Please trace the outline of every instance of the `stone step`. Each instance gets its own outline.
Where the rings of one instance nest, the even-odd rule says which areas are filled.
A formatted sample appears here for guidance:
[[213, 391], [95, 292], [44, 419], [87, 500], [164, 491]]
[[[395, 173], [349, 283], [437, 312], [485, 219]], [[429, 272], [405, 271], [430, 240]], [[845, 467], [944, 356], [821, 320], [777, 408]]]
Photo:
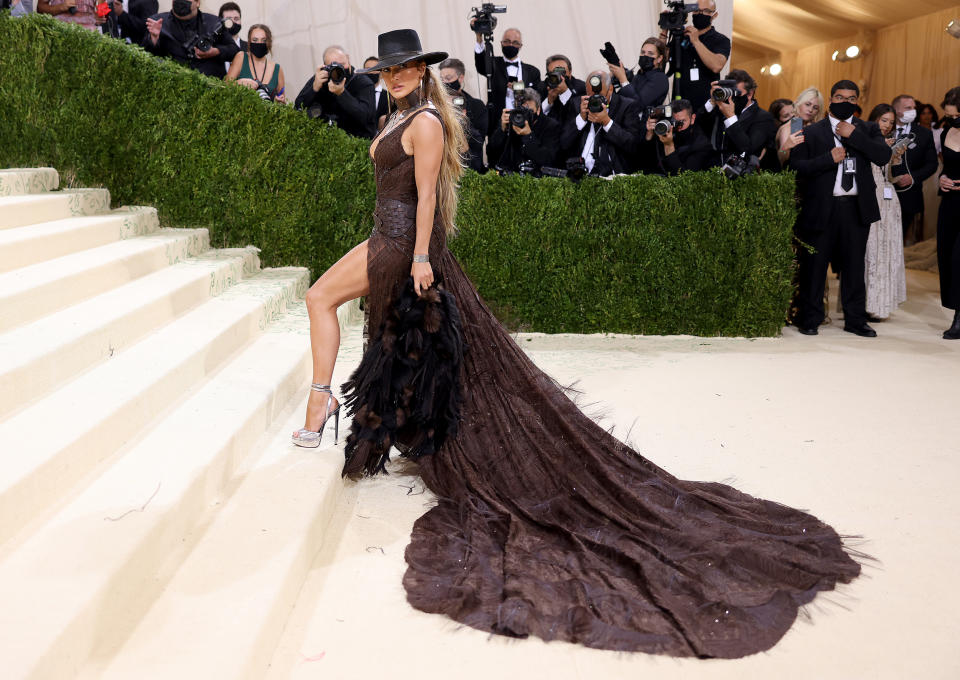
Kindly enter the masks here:
[[187, 257], [198, 255], [210, 249], [207, 229], [162, 229], [155, 233], [86, 250], [0, 274], [0, 332], [25, 324], [175, 263]]
[[[209, 528], [107, 668], [94, 665], [83, 678], [108, 680], [204, 677], [223, 679], [262, 678], [319, 546], [339, 541], [338, 527], [329, 525], [346, 487], [340, 476], [347, 425], [341, 418], [340, 445], [333, 447], [333, 422], [328, 423], [319, 449], [301, 449], [290, 444], [290, 433], [302, 426], [308, 384], [304, 381], [289, 404], [286, 413], [255, 448], [262, 452], [230, 499], [221, 506]], [[344, 331], [333, 384], [340, 385], [359, 361], [362, 327], [356, 325]]]
[[53, 509], [121, 447], [138, 436], [145, 427], [198, 383], [216, 371], [232, 354], [272, 320], [283, 314], [287, 304], [306, 293], [307, 270], [298, 268], [268, 270], [243, 281], [191, 311], [44, 398], [0, 423], [0, 450], [5, 454], [0, 464], [0, 543], [9, 539], [23, 527]]
[[24, 168], [20, 169], [8, 169], [0, 170], [0, 197], [17, 195], [38, 194], [56, 190], [59, 186], [59, 173], [53, 168]]
[[17, 195], [0, 197], [0, 229], [12, 228], [36, 224], [79, 216], [106, 214], [110, 208], [110, 195], [107, 189], [71, 189], [49, 193]]
[[0, 417], [22, 407], [84, 370], [126, 348], [148, 333], [168, 323], [203, 301], [216, 296], [245, 277], [254, 275], [260, 269], [256, 248], [212, 250], [199, 256], [187, 259], [80, 303], [0, 335], [0, 353], [5, 359], [0, 366]]
[[155, 232], [159, 226], [156, 210], [148, 207], [124, 207], [103, 215], [67, 218], [50, 222], [8, 229], [0, 231], [0, 273], [23, 267], [120, 240], [144, 235]]
[[[142, 433], [89, 485], [0, 558], [0, 629], [17, 634], [0, 636], [0, 658], [4, 659], [4, 678], [75, 678], [84, 666], [111, 658], [188, 555], [239, 482], [248, 454], [292, 397], [302, 391], [310, 376], [309, 337], [305, 334], [269, 331], [261, 334], [188, 398], [175, 400], [176, 406], [148, 431]], [[235, 555], [220, 553], [203, 588], [220, 586], [219, 568], [229, 569]], [[279, 511], [291, 504], [281, 496], [265, 500]], [[214, 669], [209, 673], [189, 672], [186, 677], [225, 677]], [[309, 493], [308, 484], [301, 480], [295, 493]], [[271, 513], [271, 526], [285, 519]], [[249, 527], [259, 534], [263, 525], [256, 523]], [[142, 669], [131, 676], [138, 678], [151, 669]], [[277, 556], [260, 555], [265, 561]]]

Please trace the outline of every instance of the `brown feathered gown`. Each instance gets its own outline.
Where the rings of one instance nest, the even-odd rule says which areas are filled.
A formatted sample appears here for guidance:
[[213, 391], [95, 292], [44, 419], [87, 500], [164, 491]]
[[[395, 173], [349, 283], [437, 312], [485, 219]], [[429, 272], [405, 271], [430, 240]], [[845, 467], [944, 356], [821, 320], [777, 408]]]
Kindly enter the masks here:
[[[743, 493], [725, 484], [679, 480], [623, 444], [581, 412], [561, 386], [535, 366], [488, 309], [448, 249], [440, 218], [434, 222], [429, 252], [435, 277], [455, 299], [466, 349], [461, 370], [462, 403], [459, 430], [434, 453], [418, 458], [421, 479], [438, 498], [437, 504], [416, 521], [406, 553], [405, 587], [409, 603], [421, 611], [442, 614], [471, 627], [503, 635], [568, 641], [598, 648], [684, 656], [737, 658], [771, 648], [793, 624], [800, 606], [860, 574], [860, 565], [834, 529], [805, 512]], [[402, 149], [401, 135], [414, 116], [436, 114], [428, 109], [415, 113], [376, 143], [375, 164], [377, 195], [374, 230], [368, 245], [370, 343], [374, 345], [387, 314], [409, 276], [414, 245], [417, 197], [413, 158]]]

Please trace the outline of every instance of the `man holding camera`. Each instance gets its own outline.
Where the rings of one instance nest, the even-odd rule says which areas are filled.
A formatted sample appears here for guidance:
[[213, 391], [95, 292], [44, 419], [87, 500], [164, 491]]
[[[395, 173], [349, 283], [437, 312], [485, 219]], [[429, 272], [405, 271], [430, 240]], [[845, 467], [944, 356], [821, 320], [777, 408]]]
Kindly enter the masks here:
[[795, 228], [798, 239], [813, 248], [813, 253], [805, 246], [798, 247], [798, 278], [796, 326], [801, 334], [816, 335], [824, 316], [823, 296], [828, 266], [833, 261], [838, 262], [841, 274], [841, 297], [844, 314], [844, 330], [863, 337], [875, 337], [876, 333], [867, 323], [864, 268], [866, 247], [871, 224], [881, 219], [871, 163], [882, 167], [889, 162], [892, 152], [883, 139], [878, 126], [853, 117], [860, 93], [858, 85], [848, 80], [840, 80], [831, 89], [829, 116], [804, 128], [803, 142], [791, 150], [789, 165], [797, 174], [801, 209]]
[[932, 133], [924, 127], [915, 124], [916, 114], [916, 101], [911, 95], [901, 94], [894, 98], [891, 104], [894, 109], [896, 120], [895, 135], [897, 139], [910, 135], [914, 137], [907, 150], [891, 167], [891, 176], [896, 187], [901, 208], [903, 235], [905, 242], [908, 237], [909, 228], [913, 224], [915, 216], [924, 211], [923, 182], [937, 171], [939, 163]]
[[589, 174], [597, 176], [610, 176], [614, 174], [628, 174], [636, 170], [639, 144], [643, 135], [640, 123], [640, 112], [634, 102], [613, 92], [612, 80], [609, 71], [599, 70], [591, 73], [587, 80], [587, 95], [574, 98], [574, 105], [579, 114], [564, 128], [561, 144], [566, 155], [573, 158], [582, 158]]
[[572, 75], [572, 65], [568, 57], [557, 53], [546, 60], [546, 75], [537, 90], [541, 98], [543, 115], [547, 115], [563, 127], [579, 114], [579, 109], [573, 107], [573, 101], [576, 96], [583, 96], [586, 92], [586, 84]]
[[697, 117], [690, 102], [686, 100], [679, 100], [670, 104], [656, 108], [649, 112], [646, 118], [646, 133], [642, 148], [648, 162], [644, 163], [645, 168], [655, 168], [654, 172], [666, 175], [675, 175], [688, 170], [698, 171], [712, 167], [713, 148], [708, 138], [695, 123]]
[[353, 136], [371, 139], [376, 135], [376, 111], [374, 83], [363, 74], [357, 75], [350, 64], [349, 57], [341, 46], [334, 45], [326, 48], [323, 53], [323, 64], [317, 67], [315, 74], [306, 84], [296, 99], [295, 105], [297, 109], [306, 110], [312, 118], [322, 118]]
[[173, 0], [172, 11], [158, 14], [146, 19], [146, 33], [141, 43], [146, 50], [158, 56], [167, 56], [206, 75], [222, 79], [227, 74], [223, 63], [231, 61], [238, 52], [237, 46], [216, 16], [199, 11], [199, 0]]
[[517, 172], [523, 168], [550, 166], [554, 164], [559, 144], [561, 127], [558, 123], [541, 112], [541, 101], [539, 93], [532, 88], [519, 89], [515, 89], [513, 100], [519, 103], [515, 109], [505, 109], [501, 114], [500, 124], [490, 137], [487, 151], [491, 166], [500, 171]]
[[[541, 82], [540, 73], [537, 68], [520, 60], [519, 53], [523, 43], [520, 31], [515, 28], [510, 28], [505, 31], [501, 40], [502, 56], [493, 57], [492, 72], [487, 73], [485, 50], [482, 33], [476, 31], [475, 64], [477, 72], [487, 78], [491, 86], [491, 93], [487, 103], [489, 111], [489, 128], [498, 127], [503, 109], [516, 109], [516, 104], [513, 100], [513, 90], [507, 85], [514, 81], [523, 83], [525, 88], [536, 88]], [[475, 27], [475, 20], [471, 20], [471, 27]]]
[[747, 72], [742, 70], [731, 70], [727, 80], [711, 82], [710, 98], [701, 109], [698, 119], [716, 151], [715, 161], [722, 163], [734, 155], [748, 159], [752, 156], [761, 161], [762, 167], [767, 168], [766, 163], [775, 162], [775, 158], [765, 158], [764, 150], [771, 146], [779, 124], [769, 112], [758, 106], [754, 100], [757, 84]]
[[466, 119], [466, 131], [470, 152], [469, 167], [478, 172], [487, 172], [483, 160], [483, 147], [487, 137], [488, 127], [488, 117], [486, 108], [482, 101], [468, 94], [463, 88], [465, 76], [465, 66], [461, 60], [453, 58], [449, 58], [439, 63], [439, 71], [440, 77], [449, 94], [454, 105], [464, 111]]
[[710, 83], [719, 79], [719, 75], [729, 58], [731, 50], [731, 43], [728, 37], [718, 32], [712, 25], [718, 14], [715, 0], [697, 0], [698, 9], [690, 13], [692, 25], [671, 31], [664, 29], [664, 18], [677, 12], [664, 12], [661, 16], [661, 29], [659, 37], [672, 51], [677, 41], [671, 41], [671, 33], [678, 38], [680, 48], [678, 54], [674, 55], [671, 67], [670, 76], [679, 73], [679, 80], [675, 79], [673, 97], [687, 99], [697, 110], [708, 101], [710, 89]]

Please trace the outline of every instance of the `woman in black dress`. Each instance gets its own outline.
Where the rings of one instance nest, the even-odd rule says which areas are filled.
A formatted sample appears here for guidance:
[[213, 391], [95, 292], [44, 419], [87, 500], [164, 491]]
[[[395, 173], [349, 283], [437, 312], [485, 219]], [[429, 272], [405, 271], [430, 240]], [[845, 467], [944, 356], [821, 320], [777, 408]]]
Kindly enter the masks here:
[[944, 339], [960, 339], [960, 87], [956, 87], [947, 92], [941, 107], [944, 111], [941, 128], [934, 133], [939, 135], [943, 161], [943, 170], [939, 180], [940, 193], [942, 197], [939, 210], [937, 228], [937, 250], [942, 306], [955, 311], [952, 324], [943, 334]]
[[[411, 276], [417, 293], [429, 297], [434, 279], [454, 298], [466, 349], [459, 373], [459, 428], [434, 453], [417, 458], [420, 475], [438, 503], [416, 521], [406, 555], [405, 586], [409, 603], [423, 611], [443, 614], [475, 628], [509, 636], [567, 640], [598, 648], [703, 657], [740, 657], [770, 648], [792, 626], [799, 608], [818, 593], [854, 579], [861, 569], [835, 530], [808, 513], [748, 495], [721, 483], [682, 481], [639, 455], [584, 415], [561, 386], [537, 368], [487, 308], [445, 244], [452, 229], [457, 169], [448, 160], [466, 145], [443, 88], [428, 66], [442, 56], [423, 52], [414, 30], [381, 34], [378, 70], [399, 109], [371, 145], [378, 194], [373, 235], [325, 272], [308, 294], [316, 387], [307, 408], [306, 427], [294, 435], [296, 444], [312, 443], [324, 421], [339, 408], [328, 387], [339, 340], [335, 310], [340, 303], [367, 294], [370, 342], [360, 366], [380, 365], [399, 350], [387, 313], [408, 294]], [[346, 475], [381, 471], [391, 442], [403, 450], [422, 433], [397, 434], [385, 448], [347, 447]], [[355, 394], [354, 436], [374, 431], [395, 414], [369, 409], [375, 395]]]

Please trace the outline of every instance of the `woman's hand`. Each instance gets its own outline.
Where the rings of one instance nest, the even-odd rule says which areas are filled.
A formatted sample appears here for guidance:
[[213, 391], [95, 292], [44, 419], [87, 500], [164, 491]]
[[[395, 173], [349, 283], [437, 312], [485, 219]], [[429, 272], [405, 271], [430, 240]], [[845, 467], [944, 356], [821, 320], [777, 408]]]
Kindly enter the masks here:
[[254, 80], [249, 78], [241, 78], [236, 80], [237, 84], [254, 90], [259, 87], [258, 83]]
[[942, 174], [939, 179], [939, 185], [941, 190], [945, 192], [952, 191], [957, 189], [956, 183], [952, 180], [946, 175]]
[[413, 262], [411, 270], [411, 275], [414, 281], [414, 290], [419, 297], [432, 285], [434, 280], [432, 268], [429, 263], [425, 263]]
[[801, 130], [789, 135], [785, 138], [781, 148], [782, 151], [788, 151], [804, 142], [804, 131]]

